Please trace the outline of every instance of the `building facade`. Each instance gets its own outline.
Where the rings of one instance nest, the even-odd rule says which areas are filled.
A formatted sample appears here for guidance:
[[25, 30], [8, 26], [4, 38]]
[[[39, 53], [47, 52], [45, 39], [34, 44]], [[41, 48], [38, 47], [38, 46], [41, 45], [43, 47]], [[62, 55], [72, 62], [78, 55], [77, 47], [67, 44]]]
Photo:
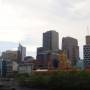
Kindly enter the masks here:
[[18, 57], [19, 61], [24, 61], [24, 59], [26, 56], [26, 47], [24, 47], [20, 44], [19, 43], [18, 52]]
[[9, 61], [1, 59], [0, 62], [0, 76], [3, 77], [9, 77], [13, 75], [13, 68], [12, 61], [7, 60]]
[[77, 61], [79, 58], [79, 50], [78, 41], [75, 39], [71, 37], [64, 37], [62, 40], [62, 50], [66, 52], [67, 56], [67, 57], [70, 61], [72, 66], [75, 66], [77, 62]]
[[1, 57], [5, 60], [17, 61], [18, 57], [18, 53], [19, 52], [15, 51], [8, 50], [4, 52], [3, 51]]
[[33, 64], [24, 62], [20, 63], [19, 64], [18, 69], [18, 73], [22, 74], [27, 73], [28, 74], [32, 74], [33, 66]]
[[90, 36], [86, 36], [86, 45], [90, 45]]
[[58, 50], [59, 48], [59, 36], [58, 32], [51, 30], [52, 31], [48, 31], [44, 33], [43, 34], [43, 48], [47, 50]]
[[[54, 62], [55, 61], [55, 57], [57, 57], [57, 53], [56, 53], [59, 50], [59, 35], [58, 32], [52, 30], [51, 31], [47, 31], [47, 32], [43, 33], [43, 46], [42, 47], [37, 48], [37, 65], [38, 65], [38, 68], [44, 68], [44, 69], [47, 69], [48, 68], [48, 63], [49, 63], [48, 54], [51, 53], [51, 57], [53, 58], [51, 59], [52, 61], [51, 62], [52, 62], [52, 64], [53, 64], [53, 62], [56, 63], [56, 62]], [[53, 65], [50, 66], [53, 67]], [[54, 61], [53, 60], [54, 60]], [[55, 64], [54, 65], [55, 65]]]
[[84, 52], [84, 67], [85, 69], [90, 68], [90, 36], [86, 36], [86, 46], [85, 44], [83, 50]]

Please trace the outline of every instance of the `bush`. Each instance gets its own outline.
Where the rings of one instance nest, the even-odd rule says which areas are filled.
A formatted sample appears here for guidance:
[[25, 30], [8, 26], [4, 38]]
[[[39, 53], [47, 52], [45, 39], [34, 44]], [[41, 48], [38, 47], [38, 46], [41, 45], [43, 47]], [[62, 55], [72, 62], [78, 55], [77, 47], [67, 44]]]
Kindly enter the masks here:
[[68, 88], [81, 89], [86, 89], [90, 88], [90, 73], [82, 71], [80, 72], [71, 71], [73, 72], [57, 72], [51, 75], [18, 75], [17, 80], [17, 82], [21, 85], [27, 86], [29, 87], [44, 88], [48, 88], [52, 90], [53, 90], [57, 89], [56, 90]]

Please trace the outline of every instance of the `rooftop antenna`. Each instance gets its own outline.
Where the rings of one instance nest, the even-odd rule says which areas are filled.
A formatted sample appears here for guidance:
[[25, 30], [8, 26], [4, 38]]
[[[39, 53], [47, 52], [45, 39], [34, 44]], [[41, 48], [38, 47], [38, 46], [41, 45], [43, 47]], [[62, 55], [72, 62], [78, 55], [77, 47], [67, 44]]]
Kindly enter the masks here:
[[87, 25], [87, 35], [90, 35], [89, 32], [89, 27]]

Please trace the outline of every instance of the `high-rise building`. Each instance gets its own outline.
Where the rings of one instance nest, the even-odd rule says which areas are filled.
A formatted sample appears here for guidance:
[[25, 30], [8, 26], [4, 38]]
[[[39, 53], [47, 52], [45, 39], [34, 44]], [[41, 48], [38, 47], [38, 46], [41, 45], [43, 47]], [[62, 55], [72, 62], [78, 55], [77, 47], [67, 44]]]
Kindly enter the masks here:
[[48, 58], [48, 53], [50, 53], [52, 58], [52, 62], [51, 60], [52, 63], [54, 59], [54, 62], [57, 56], [57, 53], [56, 53], [59, 49], [59, 36], [58, 32], [51, 30], [52, 31], [48, 31], [44, 33], [43, 34], [43, 46], [37, 49], [37, 62], [39, 67], [44, 68], [48, 68], [48, 61], [49, 63]]
[[87, 68], [85, 69], [90, 68], [90, 36], [86, 36], [86, 46], [85, 44], [83, 49], [84, 53], [84, 68]]
[[90, 45], [90, 36], [86, 36], [86, 45]]
[[62, 40], [62, 50], [66, 52], [67, 56], [67, 57], [70, 61], [72, 66], [76, 65], [77, 61], [79, 58], [79, 50], [78, 41], [75, 39], [71, 37], [64, 37]]
[[20, 44], [19, 43], [18, 52], [18, 57], [19, 61], [24, 61], [24, 59], [26, 55], [26, 48], [24, 47]]
[[52, 31], [48, 31], [44, 33], [43, 34], [43, 48], [45, 48], [47, 50], [58, 50], [59, 48], [59, 36], [58, 32], [51, 30]]

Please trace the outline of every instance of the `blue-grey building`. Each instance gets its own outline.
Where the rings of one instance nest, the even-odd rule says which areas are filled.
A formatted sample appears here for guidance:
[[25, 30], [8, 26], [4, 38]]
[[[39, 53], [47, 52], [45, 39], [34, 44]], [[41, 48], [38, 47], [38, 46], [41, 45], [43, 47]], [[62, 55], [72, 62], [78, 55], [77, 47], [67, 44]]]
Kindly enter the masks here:
[[12, 63], [13, 62], [1, 59], [0, 62], [0, 76], [3, 77], [11, 76], [12, 72], [13, 72]]

